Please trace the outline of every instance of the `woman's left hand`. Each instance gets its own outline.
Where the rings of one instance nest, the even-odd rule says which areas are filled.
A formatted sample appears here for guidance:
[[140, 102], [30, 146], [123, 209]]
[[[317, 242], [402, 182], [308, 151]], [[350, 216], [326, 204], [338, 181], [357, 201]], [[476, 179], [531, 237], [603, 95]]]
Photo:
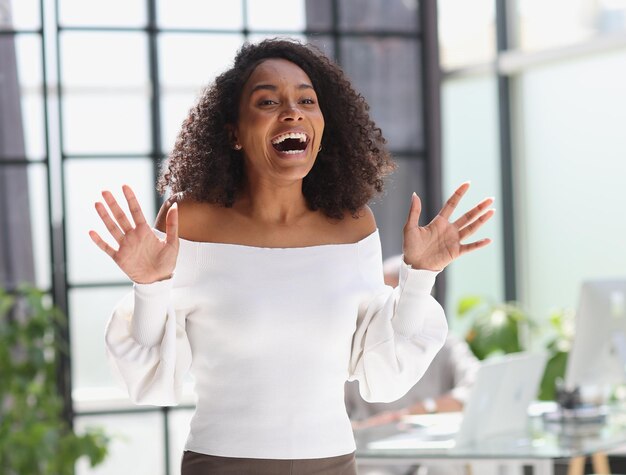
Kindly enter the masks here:
[[430, 223], [423, 227], [419, 227], [419, 219], [421, 211], [421, 201], [414, 192], [407, 222], [404, 228], [404, 237], [403, 250], [405, 262], [415, 269], [423, 269], [437, 271], [441, 271], [451, 262], [462, 254], [481, 248], [489, 244], [491, 240], [487, 238], [466, 244], [460, 242], [475, 233], [486, 222], [493, 216], [495, 209], [487, 209], [493, 202], [493, 198], [487, 198], [453, 222], [449, 221], [450, 217], [470, 185], [467, 181], [459, 187], [447, 201], [439, 213]]

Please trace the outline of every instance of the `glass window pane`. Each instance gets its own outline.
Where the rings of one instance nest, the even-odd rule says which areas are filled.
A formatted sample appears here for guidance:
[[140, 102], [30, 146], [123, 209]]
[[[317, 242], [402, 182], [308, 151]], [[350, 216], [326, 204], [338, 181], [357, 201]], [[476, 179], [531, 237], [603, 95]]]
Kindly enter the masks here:
[[312, 1], [305, 1], [306, 17], [306, 24], [308, 29], [313, 30], [317, 29], [324, 30], [328, 30], [332, 29], [333, 23], [333, 9], [332, 4], [333, 0], [316, 0]]
[[626, 28], [626, 0], [553, 0], [549, 2], [544, 2], [540, 0], [516, 0], [518, 19], [518, 37], [516, 43], [521, 49], [529, 51], [557, 47], [580, 42], [593, 36], [623, 32]]
[[36, 34], [22, 34], [14, 36], [18, 75], [20, 86], [23, 88], [32, 88], [41, 87], [42, 83], [42, 49], [41, 36]]
[[152, 161], [148, 159], [67, 159], [65, 165], [67, 246], [68, 258], [68, 280], [73, 283], [124, 282], [129, 280], [106, 254], [96, 247], [87, 234], [90, 229], [96, 230], [104, 239], [113, 244], [108, 232], [102, 223], [94, 208], [94, 202], [102, 201], [101, 190], [110, 190], [124, 209], [128, 209], [121, 191], [122, 184], [128, 184], [135, 192], [148, 222], [153, 223], [156, 216], [154, 198], [154, 183]]
[[63, 130], [64, 152], [70, 154], [117, 154], [133, 153], [146, 154], [150, 149], [150, 129], [149, 100], [148, 93], [138, 94], [130, 91], [126, 94], [108, 92], [104, 90], [100, 93], [66, 93], [63, 98]]
[[440, 62], [444, 68], [453, 68], [476, 63], [482, 63], [492, 61], [496, 55], [495, 16], [495, 2], [491, 0], [474, 0], [470, 2], [463, 0], [438, 0], [438, 21]]
[[232, 65], [235, 54], [243, 43], [244, 39], [242, 35], [190, 34], [163, 34], [159, 39], [160, 54], [159, 61], [161, 83], [164, 89], [179, 88], [185, 88], [185, 92], [198, 93], [200, 89], [213, 81], [216, 76]]
[[59, 0], [59, 23], [65, 26], [143, 26], [146, 22], [146, 0]]
[[304, 31], [306, 27], [305, 0], [247, 0], [248, 28], [254, 30]]
[[[42, 75], [41, 36], [25, 34], [13, 37], [15, 46], [17, 73], [17, 78], [19, 85], [19, 90], [21, 121], [24, 141], [14, 150], [5, 150], [5, 157], [21, 158], [25, 154], [28, 159], [42, 160], [45, 155], [45, 146]], [[13, 41], [7, 37], [0, 39], [0, 41]], [[5, 147], [11, 143], [7, 142]]]
[[340, 28], [344, 30], [355, 30], [359, 31], [368, 30], [401, 31], [417, 31], [419, 22], [418, 19], [418, 0], [369, 0], [365, 2], [361, 0], [339, 0], [339, 10]]
[[33, 256], [35, 267], [35, 283], [39, 288], [46, 289], [51, 288], [50, 223], [48, 212], [48, 185], [47, 168], [44, 164], [28, 165], [28, 182], [30, 218], [33, 242]]
[[[470, 180], [472, 184], [463, 201], [464, 205], [455, 213], [454, 219], [469, 207], [489, 196], [495, 196], [495, 209], [501, 198], [498, 127], [497, 84], [494, 76], [485, 76], [451, 80], [443, 82], [442, 93], [443, 184], [444, 200], [463, 182]], [[497, 213], [478, 233], [470, 237], [471, 242], [488, 236], [494, 241], [488, 247], [464, 256], [446, 270], [446, 307], [452, 317], [455, 313], [459, 299], [468, 295], [480, 295], [500, 302], [504, 297], [504, 283], [501, 215]], [[450, 318], [451, 327], [457, 329], [464, 321]]]
[[111, 414], [99, 416], [78, 416], [75, 420], [76, 431], [80, 433], [88, 427], [99, 427], [104, 429], [106, 433], [112, 435], [113, 439], [109, 446], [109, 455], [102, 464], [94, 468], [90, 468], [88, 460], [84, 457], [79, 460], [76, 466], [76, 475], [116, 475], [132, 473], [134, 475], [152, 475], [165, 473], [165, 465], [163, 425], [163, 416], [159, 411], [146, 413], [124, 414]]
[[41, 160], [46, 156], [45, 141], [44, 105], [42, 96], [39, 92], [27, 91], [22, 93], [21, 98], [21, 108], [24, 138], [24, 142], [26, 157], [33, 160]]
[[[64, 90], [64, 126], [65, 152], [74, 154], [87, 153], [144, 153], [148, 152], [149, 124], [148, 107], [149, 89], [147, 85], [147, 56], [146, 41], [144, 35], [128, 33], [102, 34], [82, 34], [70, 33], [62, 36], [62, 74], [66, 86]], [[111, 88], [118, 91], [118, 95], [112, 94]]]
[[378, 227], [380, 230], [383, 255], [386, 258], [401, 252], [402, 248], [402, 229], [406, 221], [410, 204], [411, 194], [415, 192], [424, 199], [426, 170], [424, 160], [417, 157], [394, 157], [397, 167], [396, 171], [386, 179], [384, 195], [375, 197], [370, 205], [375, 215]]
[[335, 42], [333, 37], [325, 35], [306, 35], [306, 41], [312, 44], [318, 48], [328, 57], [333, 60], [336, 60], [335, 55]]
[[161, 27], [168, 28], [196, 28], [217, 29], [221, 30], [226, 29], [239, 30], [243, 29], [242, 0], [229, 1], [217, 0], [157, 0], [157, 7], [158, 21]]
[[15, 53], [15, 35], [0, 35], [0, 55], [2, 56], [0, 88], [0, 130], [2, 133], [0, 143], [0, 157], [22, 158], [25, 154], [23, 124], [21, 120], [20, 88]]
[[136, 33], [79, 33], [69, 32], [61, 35], [61, 72], [65, 90], [71, 91], [71, 87], [84, 86], [105, 88], [134, 87], [141, 87], [147, 89], [148, 73], [148, 64], [147, 39], [144, 34]]
[[6, 27], [18, 30], [23, 29], [36, 29], [40, 27], [41, 23], [40, 4], [40, 0], [10, 0], [2, 3], [2, 12], [0, 12], [0, 30]]
[[24, 282], [29, 282], [42, 289], [50, 289], [50, 242], [48, 208], [48, 192], [46, 168], [43, 164], [6, 165], [0, 160], [0, 225], [4, 228], [0, 240], [0, 287], [15, 287]]
[[390, 148], [397, 150], [415, 150], [423, 148], [422, 100], [419, 45], [416, 41], [390, 38], [386, 39], [346, 39], [341, 41], [341, 55], [343, 67], [357, 89], [365, 98], [371, 107], [371, 115], [377, 125], [381, 128]]
[[516, 217], [524, 237], [520, 244], [520, 280], [523, 302], [532, 314], [545, 318], [553, 308], [576, 308], [581, 281], [592, 278], [623, 278], [626, 270], [624, 202], [624, 191], [626, 136], [623, 132], [623, 125], [626, 121], [626, 89], [626, 53], [621, 49], [602, 54], [592, 55], [530, 69], [519, 78], [516, 103], [524, 105], [519, 111], [518, 123], [524, 138], [523, 148], [519, 152], [519, 175], [516, 181], [519, 191], [519, 211]]
[[176, 139], [181, 129], [183, 122], [196, 102], [198, 98], [196, 94], [186, 93], [177, 93], [163, 93], [161, 96], [161, 119], [162, 141], [162, 150], [168, 153], [172, 150]]
[[83, 289], [72, 289], [69, 296], [72, 372], [72, 394], [77, 410], [101, 410], [122, 405], [132, 407], [125, 388], [115, 379], [112, 369], [105, 352], [104, 341], [104, 335], [105, 327], [112, 313], [114, 307], [132, 288], [131, 284], [127, 286]]
[[181, 458], [190, 428], [191, 419], [194, 413], [194, 410], [175, 408], [168, 413], [169, 424], [170, 448], [170, 473], [173, 475], [180, 475]]

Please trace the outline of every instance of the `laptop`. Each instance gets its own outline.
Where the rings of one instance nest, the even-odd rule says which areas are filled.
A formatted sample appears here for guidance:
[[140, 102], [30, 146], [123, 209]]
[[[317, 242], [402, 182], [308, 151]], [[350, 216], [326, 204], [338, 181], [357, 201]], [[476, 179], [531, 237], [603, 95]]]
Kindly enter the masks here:
[[396, 435], [368, 443], [368, 449], [406, 449], [445, 450], [457, 447], [471, 446], [476, 441], [504, 435], [523, 435], [526, 429], [528, 418], [528, 407], [537, 394], [539, 385], [547, 359], [546, 352], [519, 352], [483, 361], [476, 375], [476, 379], [462, 413], [448, 413], [408, 416], [402, 420], [413, 427]]

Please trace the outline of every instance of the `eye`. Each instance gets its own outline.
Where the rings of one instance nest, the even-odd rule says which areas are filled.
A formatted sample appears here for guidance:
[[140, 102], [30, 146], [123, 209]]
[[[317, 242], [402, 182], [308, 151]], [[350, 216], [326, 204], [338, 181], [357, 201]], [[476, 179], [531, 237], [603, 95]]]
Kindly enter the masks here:
[[259, 105], [262, 106], [267, 106], [276, 105], [277, 103], [277, 102], [271, 99], [264, 99], [259, 101]]
[[315, 100], [311, 98], [306, 98], [301, 100], [301, 103], [305, 104], [309, 104], [310, 105], [315, 104]]

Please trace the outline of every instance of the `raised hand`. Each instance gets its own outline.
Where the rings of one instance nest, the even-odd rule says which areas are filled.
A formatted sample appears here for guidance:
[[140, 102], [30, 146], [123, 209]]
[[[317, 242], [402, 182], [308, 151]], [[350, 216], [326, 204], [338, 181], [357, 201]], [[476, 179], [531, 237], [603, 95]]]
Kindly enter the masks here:
[[440, 271], [444, 269], [450, 262], [465, 253], [484, 247], [492, 241], [488, 238], [466, 244], [461, 242], [473, 234], [496, 213], [494, 209], [487, 209], [493, 202], [493, 198], [486, 198], [455, 221], [449, 222], [450, 217], [470, 185], [466, 182], [460, 186], [448, 200], [435, 218], [427, 226], [419, 227], [419, 218], [421, 211], [421, 201], [414, 192], [407, 222], [404, 228], [404, 241], [403, 246], [404, 260], [414, 268]]
[[96, 245], [111, 257], [120, 268], [135, 283], [150, 283], [170, 278], [174, 270], [179, 249], [178, 228], [178, 212], [176, 204], [172, 205], [166, 214], [166, 235], [165, 240], [161, 240], [147, 223], [136, 196], [129, 186], [124, 185], [122, 189], [128, 204], [134, 225], [130, 221], [111, 193], [103, 190], [102, 195], [110, 210], [111, 215], [102, 202], [95, 203], [95, 209], [118, 246], [117, 250], [104, 241], [96, 231], [89, 231], [89, 235]]

